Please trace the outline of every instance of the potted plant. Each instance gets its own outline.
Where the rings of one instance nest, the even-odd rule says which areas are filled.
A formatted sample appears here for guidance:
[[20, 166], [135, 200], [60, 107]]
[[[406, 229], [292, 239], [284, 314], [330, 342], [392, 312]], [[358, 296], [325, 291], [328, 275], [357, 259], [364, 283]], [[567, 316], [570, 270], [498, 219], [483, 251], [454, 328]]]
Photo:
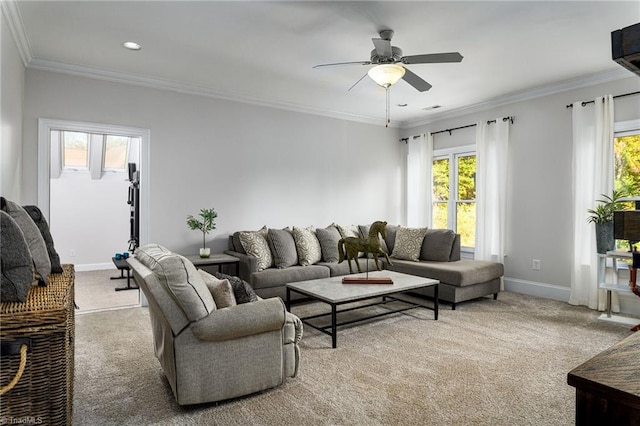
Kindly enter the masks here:
[[624, 197], [624, 192], [619, 190], [614, 190], [611, 196], [601, 194], [603, 199], [597, 200], [598, 204], [595, 209], [589, 209], [587, 213], [591, 213], [588, 219], [588, 223], [594, 223], [596, 227], [596, 236], [597, 252], [603, 254], [615, 248], [615, 244], [613, 224], [614, 211], [620, 209], [621, 205], [620, 199]]
[[209, 209], [202, 208], [200, 211], [199, 215], [202, 220], [197, 219], [190, 214], [187, 218], [187, 225], [192, 230], [200, 230], [203, 235], [203, 246], [200, 250], [200, 257], [207, 258], [210, 256], [210, 248], [206, 248], [206, 236], [211, 230], [216, 229], [215, 220], [217, 214], [213, 208]]

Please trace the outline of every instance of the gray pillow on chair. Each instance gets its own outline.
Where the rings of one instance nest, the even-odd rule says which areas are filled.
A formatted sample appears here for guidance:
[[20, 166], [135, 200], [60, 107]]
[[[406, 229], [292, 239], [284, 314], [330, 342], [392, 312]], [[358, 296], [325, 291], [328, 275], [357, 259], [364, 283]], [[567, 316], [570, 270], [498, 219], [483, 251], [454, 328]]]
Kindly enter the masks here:
[[36, 274], [39, 275], [39, 284], [44, 285], [48, 285], [49, 279], [49, 275], [51, 272], [51, 264], [44, 240], [38, 228], [27, 212], [21, 206], [16, 203], [3, 198], [1, 203], [4, 211], [8, 213], [16, 222], [20, 228], [23, 234], [33, 260]]
[[51, 264], [51, 273], [62, 273], [63, 269], [61, 265], [60, 258], [54, 246], [54, 242], [50, 230], [49, 226], [40, 209], [36, 206], [32, 205], [22, 206], [32, 219], [38, 228], [44, 240]]
[[0, 245], [0, 254], [2, 270], [0, 285], [0, 301], [5, 302], [25, 302], [28, 291], [34, 281], [33, 261], [28, 247], [23, 234], [15, 220], [6, 212], [0, 210], [0, 238], [2, 242]]

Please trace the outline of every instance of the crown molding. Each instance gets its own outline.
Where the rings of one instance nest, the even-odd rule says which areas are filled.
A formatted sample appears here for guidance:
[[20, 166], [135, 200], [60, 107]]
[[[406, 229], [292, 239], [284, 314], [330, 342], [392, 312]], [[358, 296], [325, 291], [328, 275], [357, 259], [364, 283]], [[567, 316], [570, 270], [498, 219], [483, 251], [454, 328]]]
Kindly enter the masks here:
[[429, 124], [446, 119], [458, 117], [464, 115], [480, 112], [502, 106], [572, 90], [627, 78], [631, 76], [628, 70], [621, 67], [616, 69], [558, 82], [539, 87], [529, 90], [510, 94], [485, 102], [483, 102], [435, 114], [421, 119], [405, 121], [399, 126], [403, 129], [407, 129]]
[[33, 58], [28, 39], [24, 31], [23, 21], [16, 1], [12, 0], [1, 0], [0, 5], [3, 14], [6, 18], [12, 35], [17, 47], [18, 52], [25, 68]]
[[[326, 117], [375, 125], [383, 126], [384, 119], [312, 107], [300, 104], [278, 101], [273, 101], [226, 91], [217, 90], [201, 86], [125, 73], [101, 68], [59, 62], [34, 58], [27, 65], [27, 69], [41, 70], [126, 84], [176, 92], [184, 94], [201, 96], [259, 106], [268, 107]], [[399, 127], [400, 123], [395, 123], [389, 127]]]

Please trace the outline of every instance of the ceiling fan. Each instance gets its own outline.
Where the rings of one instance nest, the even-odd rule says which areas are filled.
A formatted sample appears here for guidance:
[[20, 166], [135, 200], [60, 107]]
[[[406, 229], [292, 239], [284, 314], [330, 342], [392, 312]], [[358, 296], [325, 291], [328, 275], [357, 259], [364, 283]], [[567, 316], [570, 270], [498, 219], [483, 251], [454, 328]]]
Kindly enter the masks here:
[[[391, 45], [391, 41], [394, 31], [389, 29], [384, 29], [379, 32], [380, 38], [371, 38], [375, 47], [371, 52], [371, 59], [367, 61], [344, 62], [315, 65], [314, 68], [343, 65], [352, 65], [356, 64], [365, 65], [378, 65], [369, 70], [368, 75], [378, 84], [387, 89], [401, 78], [420, 92], [426, 92], [433, 86], [402, 65], [396, 65], [399, 63], [405, 65], [439, 63], [447, 63], [462, 62], [463, 56], [458, 52], [454, 52], [403, 56], [403, 52], [400, 48]], [[359, 83], [367, 74], [366, 74], [349, 89], [350, 90]]]

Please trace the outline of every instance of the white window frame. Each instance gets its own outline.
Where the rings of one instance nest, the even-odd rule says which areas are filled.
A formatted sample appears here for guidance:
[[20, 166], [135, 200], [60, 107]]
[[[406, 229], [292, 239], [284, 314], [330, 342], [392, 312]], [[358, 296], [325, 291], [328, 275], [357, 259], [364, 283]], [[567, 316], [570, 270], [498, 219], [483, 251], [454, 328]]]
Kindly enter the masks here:
[[[66, 129], [64, 130], [58, 130], [61, 137], [59, 141], [60, 153], [60, 169], [64, 172], [70, 171], [71, 172], [88, 172], [91, 167], [92, 137], [90, 133], [73, 130]], [[85, 167], [71, 166], [65, 166], [65, 141], [64, 134], [65, 132], [83, 133], [87, 135], [87, 144], [86, 165]]]
[[[449, 199], [446, 201], [447, 205], [447, 222], [449, 228], [457, 232], [457, 211], [456, 207], [458, 202], [467, 202], [472, 201], [477, 203], [477, 198], [473, 200], [458, 200], [458, 158], [466, 156], [477, 156], [476, 145], [464, 145], [462, 146], [434, 150], [432, 161], [445, 159], [449, 159]], [[465, 253], [474, 253], [475, 247], [461, 246], [461, 251]], [[433, 200], [433, 202], [440, 202], [444, 203], [444, 201], [439, 201]], [[429, 225], [433, 228], [433, 222]]]

